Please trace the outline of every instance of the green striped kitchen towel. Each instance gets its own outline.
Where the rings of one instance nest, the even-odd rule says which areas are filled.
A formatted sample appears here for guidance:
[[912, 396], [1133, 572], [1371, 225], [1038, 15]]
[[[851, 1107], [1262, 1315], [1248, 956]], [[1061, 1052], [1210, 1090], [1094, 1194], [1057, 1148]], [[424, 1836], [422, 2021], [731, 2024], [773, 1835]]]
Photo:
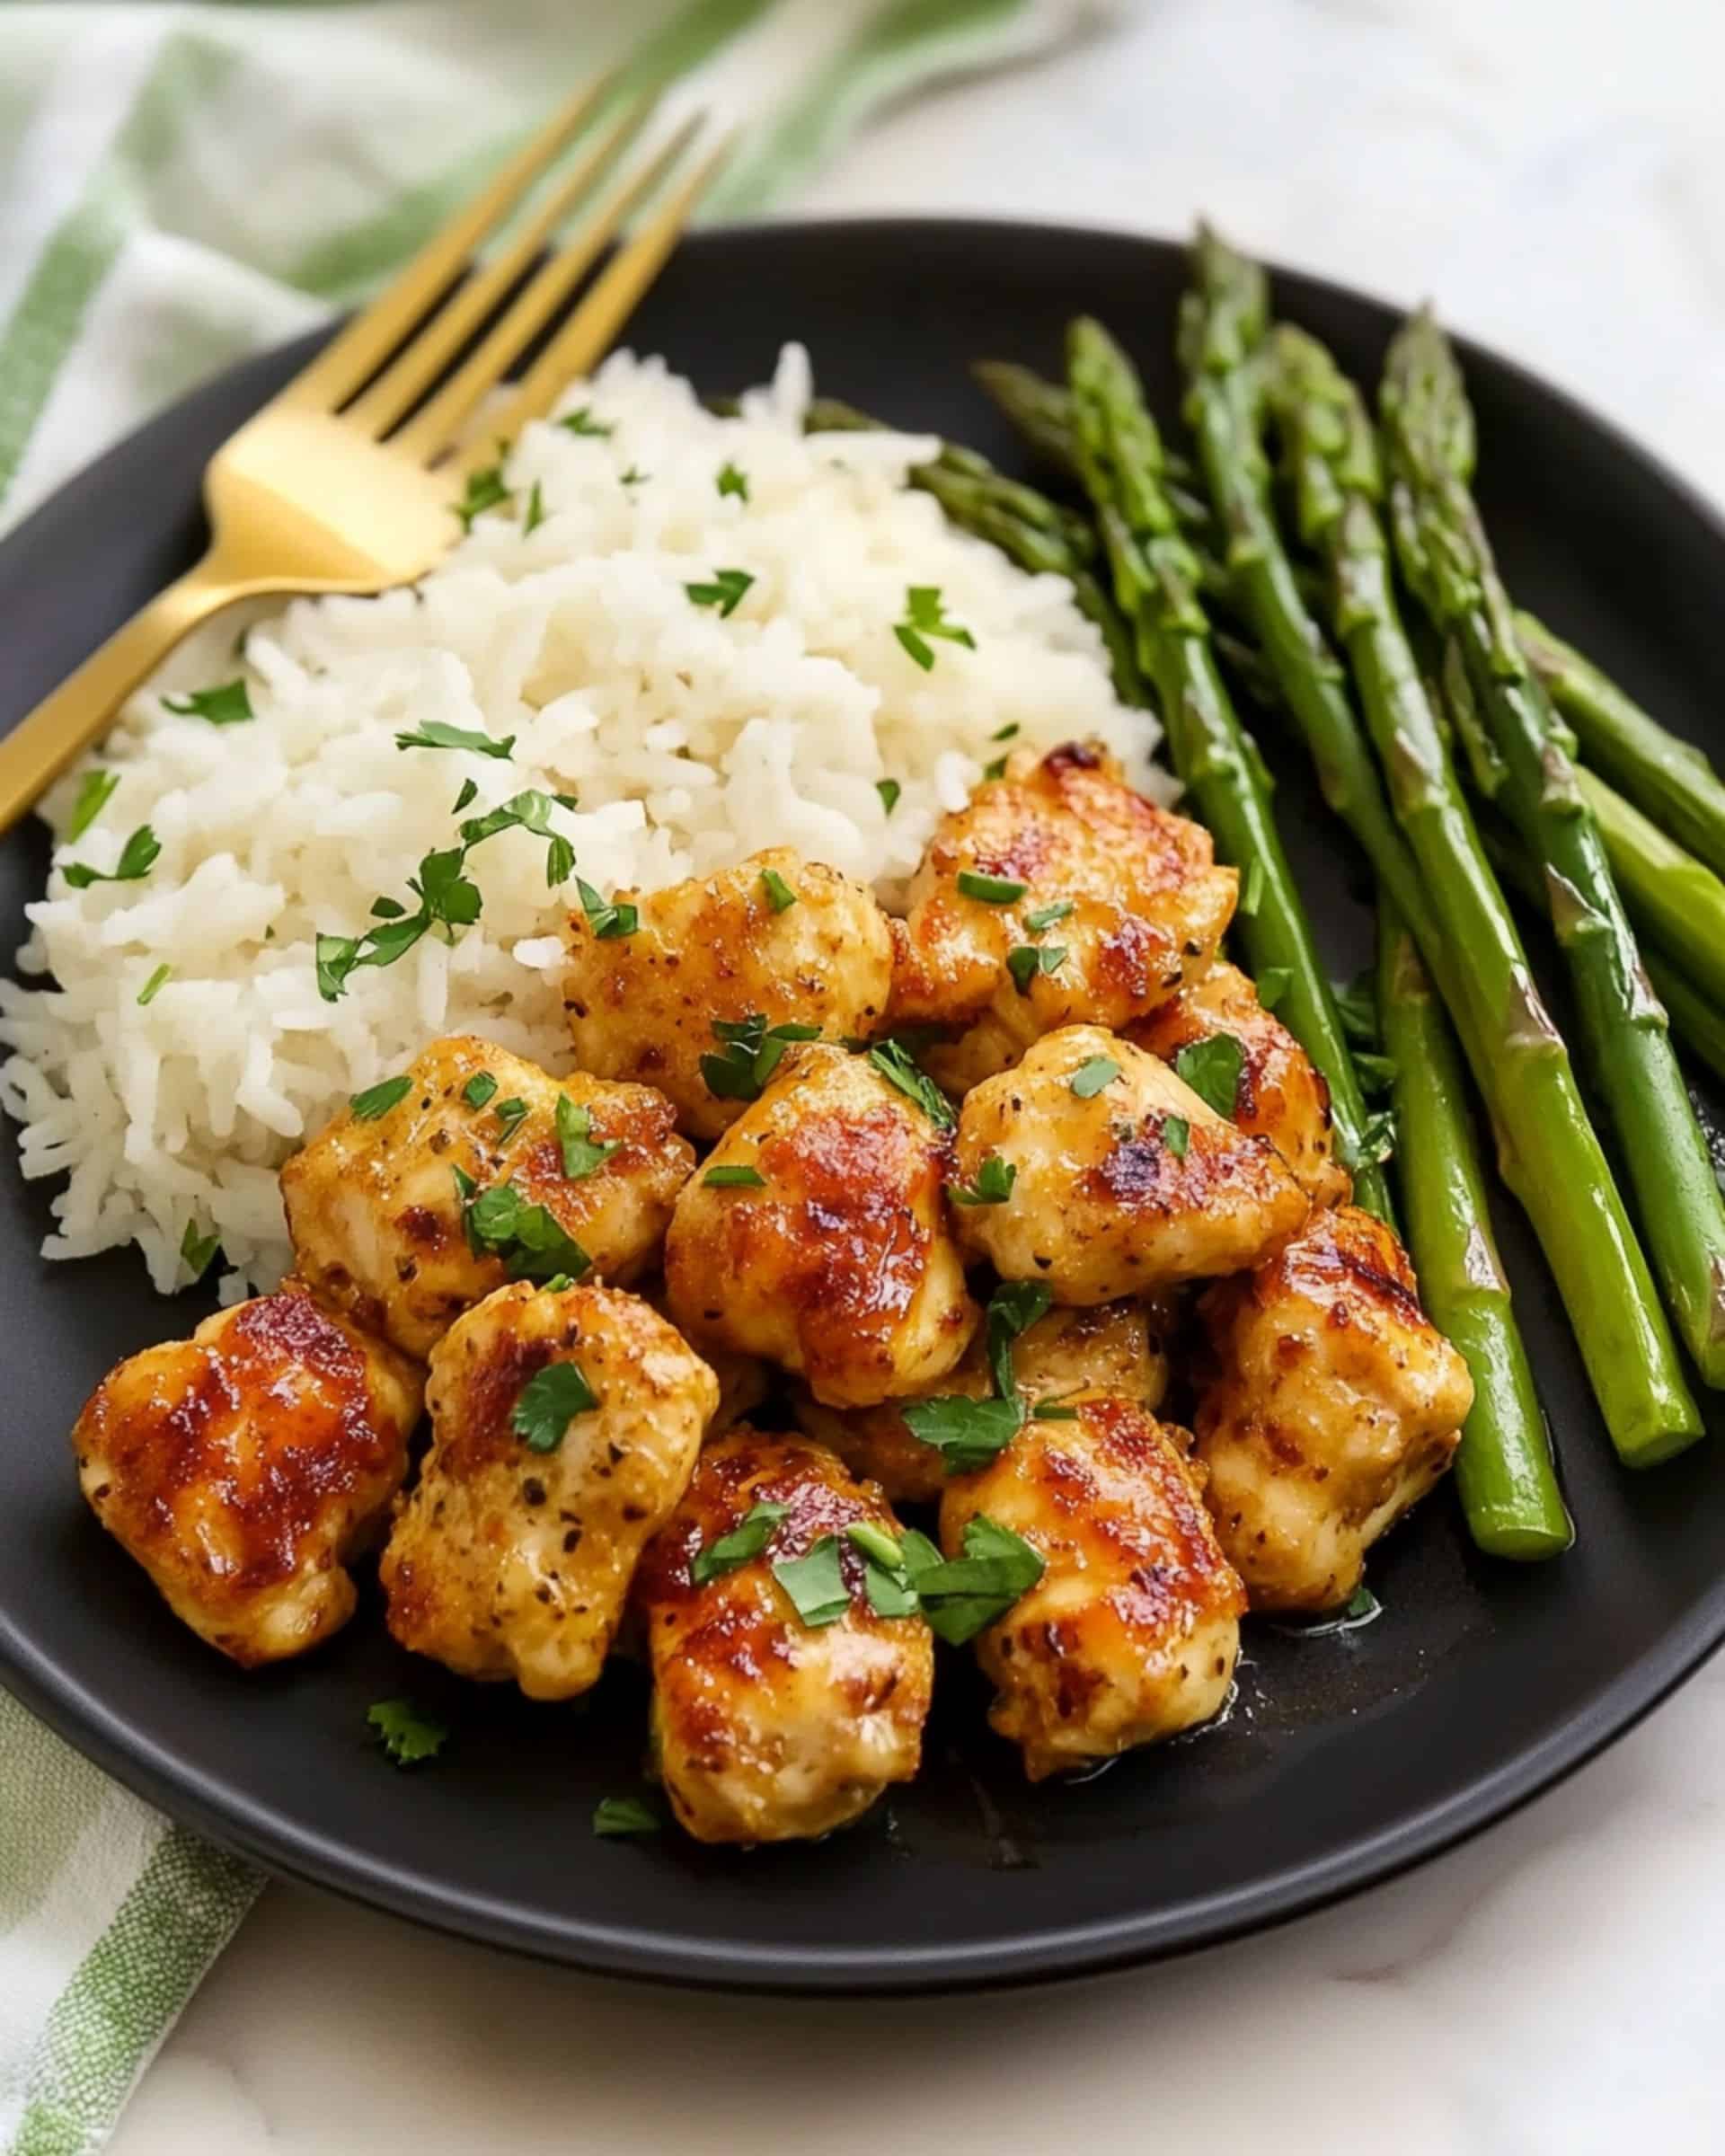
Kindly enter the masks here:
[[[567, 88], [612, 63], [671, 80], [746, 124], [745, 143], [708, 214], [745, 216], [792, 197], [800, 178], [880, 104], [948, 74], [1034, 57], [1106, 10], [1103, 0], [281, 0], [278, 5], [15, 3], [0, 8], [0, 524], [13, 522], [75, 468], [190, 384], [245, 352], [302, 330], [385, 278]], [[16, 2156], [77, 2156], [102, 2144], [137, 2076], [256, 1893], [257, 1877], [127, 1795], [0, 1694], [0, 2143]]]

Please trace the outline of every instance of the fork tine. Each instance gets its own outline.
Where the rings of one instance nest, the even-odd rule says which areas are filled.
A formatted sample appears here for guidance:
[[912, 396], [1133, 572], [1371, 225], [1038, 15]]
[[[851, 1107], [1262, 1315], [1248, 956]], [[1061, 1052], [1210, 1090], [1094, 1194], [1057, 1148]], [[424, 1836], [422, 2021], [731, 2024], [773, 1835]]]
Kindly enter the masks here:
[[523, 378], [514, 397], [500, 416], [496, 432], [511, 441], [529, 420], [544, 416], [569, 382], [590, 371], [606, 352], [668, 256], [695, 206], [718, 176], [733, 151], [737, 137], [729, 135], [667, 199], [650, 220], [612, 260], [594, 286]]
[[429, 462], [453, 443], [460, 428], [482, 397], [502, 379], [510, 365], [558, 310], [638, 203], [652, 192], [680, 161], [703, 120], [698, 114], [685, 122], [639, 172], [618, 184], [592, 214], [580, 234], [538, 272], [472, 355], [417, 415], [391, 437], [389, 446]]
[[430, 387], [520, 278], [573, 207], [602, 180], [650, 118], [659, 101], [659, 92], [648, 91], [631, 104], [532, 216], [516, 239], [493, 261], [467, 282], [360, 396], [343, 409], [342, 417], [377, 437], [396, 423]]
[[616, 77], [611, 72], [574, 96], [504, 166], [487, 187], [434, 236], [394, 281], [358, 315], [279, 393], [281, 402], [323, 407], [335, 406], [358, 388], [442, 295], [464, 267], [474, 247], [513, 208], [540, 173], [610, 95]]

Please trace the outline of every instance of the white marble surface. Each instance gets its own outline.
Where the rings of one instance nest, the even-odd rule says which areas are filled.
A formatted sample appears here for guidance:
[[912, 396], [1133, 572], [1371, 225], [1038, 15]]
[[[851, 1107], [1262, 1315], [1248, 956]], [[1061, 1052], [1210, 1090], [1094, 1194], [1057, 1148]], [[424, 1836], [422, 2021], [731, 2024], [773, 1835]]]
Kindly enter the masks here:
[[[624, 1988], [508, 1962], [293, 1890], [270, 1892], [151, 2071], [113, 2144], [118, 2156], [314, 2156], [690, 2151], [975, 2155], [1057, 2144], [1097, 2156], [1209, 2141], [1302, 2156], [1367, 2147], [1410, 2156], [1614, 2156], [1628, 2140], [1673, 2156], [1725, 2149], [1725, 1986], [1717, 1938], [1725, 1911], [1725, 1669], [1713, 1669], [1570, 1784], [1482, 1840], [1390, 1887], [1277, 1933], [1164, 1968], [1039, 1993], [904, 2005], [727, 2001]], [[1577, 389], [1725, 498], [1725, 139], [1718, 118], [1725, 18], [1721, 0], [1146, 0], [1121, 29], [1050, 66], [959, 89], [894, 117], [825, 177], [808, 208], [991, 210], [1178, 231], [1201, 206], [1253, 248], [1407, 298], [1435, 291], [1450, 317]]]

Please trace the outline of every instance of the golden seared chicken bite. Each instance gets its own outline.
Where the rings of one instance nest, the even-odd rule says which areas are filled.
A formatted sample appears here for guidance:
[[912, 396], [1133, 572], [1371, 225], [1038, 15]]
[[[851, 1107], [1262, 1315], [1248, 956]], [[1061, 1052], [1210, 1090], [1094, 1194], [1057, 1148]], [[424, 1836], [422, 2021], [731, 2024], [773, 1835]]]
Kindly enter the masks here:
[[703, 1842], [746, 1844], [823, 1835], [859, 1816], [888, 1786], [916, 1775], [933, 1683], [933, 1637], [920, 1614], [880, 1616], [871, 1604], [863, 1550], [851, 1538], [854, 1528], [898, 1538], [898, 1525], [874, 1486], [856, 1481], [825, 1447], [739, 1427], [705, 1449], [677, 1513], [650, 1545], [637, 1577], [636, 1601], [644, 1623], [654, 1683], [651, 1723], [654, 1754], [677, 1818]]
[[979, 1515], [1022, 1538], [1045, 1561], [1041, 1578], [976, 1639], [978, 1661], [996, 1689], [990, 1724], [1022, 1748], [1026, 1773], [1033, 1781], [1172, 1736], [1212, 1718], [1225, 1702], [1236, 1659], [1245, 1594], [1219, 1547], [1178, 1430], [1162, 1425], [1136, 1401], [1090, 1395], [1074, 1403], [1071, 1420], [1030, 1422], [988, 1468], [952, 1481], [941, 1505], [941, 1542], [950, 1560], [962, 1554], [966, 1527]]
[[927, 1052], [928, 1069], [956, 1093], [1010, 1065], [1040, 1035], [1079, 1021], [1119, 1030], [1207, 969], [1234, 909], [1236, 872], [1216, 865], [1209, 834], [1193, 821], [1157, 808], [1125, 785], [1118, 761], [1093, 745], [1073, 743], [1039, 757], [1022, 751], [938, 826], [910, 887], [907, 920], [898, 929], [891, 1012], [893, 1024], [934, 1023], [960, 1036]]
[[147, 1573], [176, 1615], [202, 1638], [243, 1666], [257, 1666], [301, 1653], [342, 1626], [355, 1608], [355, 1588], [344, 1565], [380, 1528], [407, 1469], [407, 1439], [420, 1412], [420, 1373], [406, 1359], [319, 1306], [301, 1282], [291, 1278], [274, 1293], [217, 1312], [186, 1339], [146, 1349], [123, 1362], [95, 1389], [72, 1436], [83, 1489], [98, 1518]]
[[515, 1681], [531, 1699], [567, 1700], [596, 1683], [616, 1631], [640, 1552], [681, 1498], [720, 1394], [716, 1378], [667, 1322], [635, 1295], [598, 1286], [518, 1284], [500, 1289], [457, 1321], [433, 1353], [427, 1394], [433, 1441], [418, 1481], [398, 1516], [381, 1565], [390, 1631], [402, 1645], [472, 1679]]
[[666, 1291], [674, 1319], [694, 1342], [765, 1357], [804, 1376], [816, 1398], [831, 1406], [863, 1405], [918, 1389], [953, 1369], [978, 1321], [946, 1216], [942, 1189], [951, 1161], [951, 1131], [884, 1074], [875, 1057], [816, 1043], [793, 1049], [759, 1098], [732, 1125], [679, 1198], [666, 1244]]
[[[1168, 1358], [1143, 1303], [1127, 1301], [1092, 1308], [1052, 1310], [1017, 1337], [1010, 1349], [1015, 1388], [1027, 1407], [1095, 1390], [1132, 1399], [1154, 1410], [1166, 1392]], [[841, 1410], [824, 1407], [803, 1391], [795, 1401], [796, 1418], [807, 1434], [831, 1447], [854, 1472], [879, 1482], [890, 1502], [938, 1502], [950, 1480], [941, 1451], [916, 1437], [902, 1413], [909, 1400], [892, 1400], [871, 1407]], [[937, 1397], [989, 1398], [995, 1390], [986, 1335], [979, 1330], [958, 1366], [949, 1375], [921, 1389], [917, 1400]]]
[[1295, 1038], [1261, 1003], [1254, 984], [1234, 967], [1219, 961], [1201, 978], [1128, 1029], [1127, 1038], [1173, 1066], [1181, 1054], [1224, 1037], [1238, 1044], [1238, 1072], [1230, 1118], [1241, 1130], [1270, 1139], [1314, 1204], [1329, 1206], [1345, 1202], [1350, 1194], [1350, 1176], [1334, 1157], [1329, 1085]]
[[1211, 1289], [1199, 1305], [1214, 1365], [1200, 1391], [1196, 1426], [1199, 1454], [1208, 1468], [1208, 1498], [1223, 1546], [1244, 1580], [1254, 1609], [1322, 1610], [1345, 1601], [1358, 1586], [1368, 1546], [1439, 1479], [1451, 1462], [1473, 1391], [1463, 1357], [1424, 1316], [1408, 1256], [1391, 1229], [1355, 1206], [1314, 1212], [1303, 1232], [1252, 1273]]
[[1155, 1057], [1098, 1027], [1070, 1027], [1044, 1037], [1016, 1067], [974, 1088], [962, 1104], [957, 1149], [957, 1180], [966, 1188], [1011, 1171], [1011, 1190], [1002, 1203], [957, 1208], [956, 1229], [966, 1252], [991, 1263], [1004, 1279], [1046, 1281], [1058, 1303], [1093, 1304], [1248, 1268], [1298, 1227], [1307, 1210], [1306, 1197], [1272, 1144], [1236, 1129]]
[[431, 1044], [400, 1078], [370, 1090], [283, 1166], [279, 1180], [297, 1268], [328, 1302], [422, 1360], [458, 1314], [513, 1277], [595, 1273], [626, 1282], [654, 1259], [694, 1156], [664, 1098], [645, 1086], [611, 1083], [579, 1072], [556, 1081], [530, 1063], [474, 1036], [454, 1036]]
[[892, 984], [892, 939], [889, 924], [868, 889], [825, 865], [806, 862], [788, 848], [757, 852], [735, 868], [647, 893], [620, 893], [637, 918], [627, 935], [578, 911], [569, 918], [564, 1003], [578, 1058], [584, 1067], [603, 1076], [650, 1082], [673, 1101], [681, 1128], [698, 1139], [715, 1139], [740, 1113], [751, 1093], [737, 1087], [734, 1036], [752, 1020], [836, 1039], [871, 1035], [882, 1022]]

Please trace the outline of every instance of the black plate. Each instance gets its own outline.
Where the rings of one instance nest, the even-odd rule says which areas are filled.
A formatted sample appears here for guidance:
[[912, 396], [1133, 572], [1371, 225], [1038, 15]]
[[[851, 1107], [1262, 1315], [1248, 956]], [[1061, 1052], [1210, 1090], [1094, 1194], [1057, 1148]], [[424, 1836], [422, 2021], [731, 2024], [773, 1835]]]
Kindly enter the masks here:
[[[394, 1649], [370, 1606], [330, 1648], [299, 1666], [243, 1676], [192, 1639], [97, 1530], [77, 1496], [65, 1436], [87, 1390], [113, 1360], [202, 1313], [156, 1300], [131, 1257], [65, 1268], [39, 1261], [45, 1197], [21, 1184], [9, 1133], [0, 1153], [0, 1281], [10, 1403], [0, 1455], [0, 1676], [77, 1745], [169, 1811], [270, 1868], [476, 1938], [604, 1970], [732, 1985], [885, 1990], [1009, 1980], [1100, 1967], [1210, 1941], [1295, 1913], [1427, 1857], [1544, 1787], [1632, 1724], [1725, 1636], [1725, 1450], [1708, 1445], [1641, 1479], [1615, 1467], [1543, 1263], [1510, 1206], [1499, 1222], [1581, 1536], [1571, 1556], [1531, 1570], [1479, 1561], [1446, 1492], [1373, 1559], [1384, 1614], [1366, 1630], [1315, 1640], [1252, 1627], [1237, 1707], [1228, 1724], [1073, 1786], [1026, 1789], [1009, 1751], [985, 1732], [978, 1684], [956, 1657], [944, 1677], [924, 1780], [856, 1828], [819, 1846], [716, 1856], [670, 1834], [650, 1845], [596, 1842], [588, 1824], [597, 1797], [638, 1787], [643, 1705], [639, 1681], [621, 1672], [582, 1710], [545, 1710], [452, 1682]], [[1163, 411], [1175, 410], [1170, 335], [1183, 267], [1173, 246], [1125, 236], [984, 224], [882, 222], [711, 232], [686, 244], [641, 313], [632, 336], [713, 391], [764, 378], [784, 336], [808, 340], [827, 391], [1013, 459], [1013, 446], [966, 380], [971, 357], [1002, 352], [1055, 367], [1065, 321], [1094, 311], [1136, 348]], [[1467, 354], [1484, 442], [1483, 503], [1514, 585], [1694, 739], [1725, 752], [1725, 649], [1716, 632], [1725, 533], [1694, 497], [1611, 430], [1503, 361]], [[0, 721], [13, 723], [114, 623], [189, 561], [199, 535], [198, 479], [208, 455], [308, 354], [310, 341], [251, 361], [196, 393], [76, 480], [0, 548]], [[1344, 843], [1292, 770], [1278, 799], [1302, 880], [1338, 974], [1366, 958], [1369, 922], [1346, 889]], [[1371, 381], [1393, 317], [1370, 300], [1287, 276], [1279, 301]], [[405, 1690], [448, 1716], [458, 1734], [436, 1768], [401, 1776], [366, 1739], [367, 1704]], [[47, 860], [37, 831], [0, 845], [0, 914], [16, 937]]]

